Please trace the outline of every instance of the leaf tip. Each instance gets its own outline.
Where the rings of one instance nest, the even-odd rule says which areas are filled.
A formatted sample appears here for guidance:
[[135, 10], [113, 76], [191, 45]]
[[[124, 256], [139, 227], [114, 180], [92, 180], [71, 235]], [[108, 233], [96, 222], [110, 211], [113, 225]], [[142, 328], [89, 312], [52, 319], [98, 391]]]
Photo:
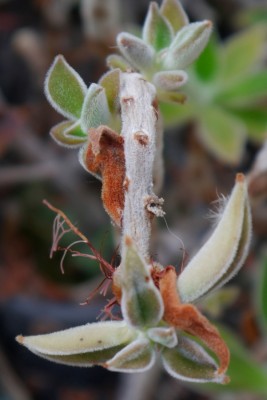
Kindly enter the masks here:
[[125, 237], [125, 245], [127, 246], [131, 246], [133, 242], [131, 237], [127, 235]]
[[236, 176], [236, 183], [244, 183], [245, 181], [245, 177], [243, 173], [237, 173]]
[[22, 344], [23, 346], [24, 342], [24, 337], [21, 335], [17, 335], [19, 336], [16, 336], [15, 340], [20, 344]]

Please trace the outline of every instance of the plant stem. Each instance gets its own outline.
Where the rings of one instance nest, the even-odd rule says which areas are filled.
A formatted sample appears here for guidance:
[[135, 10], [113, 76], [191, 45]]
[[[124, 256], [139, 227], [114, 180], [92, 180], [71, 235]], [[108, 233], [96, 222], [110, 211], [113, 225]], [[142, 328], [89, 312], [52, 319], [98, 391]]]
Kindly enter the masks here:
[[[150, 260], [149, 250], [151, 230], [151, 223], [154, 216], [163, 216], [164, 213], [161, 207], [163, 203], [163, 199], [159, 199], [153, 192], [153, 179], [157, 141], [157, 135], [160, 131], [160, 125], [158, 118], [156, 91], [153, 85], [147, 81], [138, 73], [127, 72], [121, 75], [120, 99], [122, 123], [122, 135], [124, 138], [124, 144], [126, 175], [124, 184], [125, 194], [125, 199], [123, 217], [123, 240], [128, 237], [132, 239], [140, 256], [142, 256], [148, 263]], [[122, 259], [124, 252], [122, 243]]]

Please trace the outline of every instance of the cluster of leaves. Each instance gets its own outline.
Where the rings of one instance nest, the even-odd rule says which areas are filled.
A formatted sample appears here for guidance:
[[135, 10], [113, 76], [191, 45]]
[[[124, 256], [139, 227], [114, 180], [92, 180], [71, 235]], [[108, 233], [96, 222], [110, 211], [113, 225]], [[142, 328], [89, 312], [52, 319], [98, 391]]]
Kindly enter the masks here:
[[[59, 144], [69, 147], [78, 147], [88, 140], [88, 131], [101, 125], [106, 125], [118, 132], [120, 128], [120, 111], [118, 95], [120, 86], [120, 73], [126, 71], [139, 71], [146, 79], [151, 81], [156, 87], [159, 100], [177, 103], [184, 102], [185, 96], [179, 92], [180, 87], [187, 81], [187, 74], [183, 70], [197, 58], [207, 43], [211, 32], [212, 24], [208, 21], [189, 23], [186, 14], [177, 0], [164, 0], [160, 10], [156, 3], [151, 3], [144, 25], [142, 39], [128, 33], [121, 32], [117, 38], [118, 47], [123, 56], [113, 55], [108, 56], [107, 62], [111, 70], [101, 77], [98, 84], [93, 83], [87, 88], [85, 83], [75, 70], [67, 63], [63, 56], [57, 56], [54, 62], [48, 71], [45, 83], [45, 93], [50, 104], [61, 114], [68, 119], [52, 128], [51, 135]], [[80, 157], [82, 165], [86, 167]]]
[[196, 128], [200, 138], [207, 148], [218, 158], [227, 163], [235, 164], [239, 163], [242, 157], [246, 138], [260, 144], [265, 138], [267, 127], [266, 101], [267, 97], [267, 71], [264, 65], [265, 45], [267, 37], [267, 31], [266, 24], [258, 24], [230, 37], [225, 43], [220, 43], [215, 33], [201, 55], [190, 69], [188, 83], [183, 89], [189, 98], [182, 108], [171, 105], [161, 105], [166, 124], [175, 124], [195, 120]]
[[[251, 232], [251, 221], [246, 183], [243, 174], [238, 174], [234, 188], [218, 224], [210, 238], [190, 262], [187, 267], [177, 278], [174, 267], [163, 268], [157, 264], [149, 264], [139, 255], [131, 238], [127, 237], [124, 244], [125, 262], [122, 268], [118, 268], [113, 276], [113, 291], [121, 308], [123, 321], [113, 321], [90, 324], [50, 334], [26, 337], [19, 336], [17, 340], [38, 355], [50, 360], [69, 365], [84, 366], [100, 365], [113, 371], [130, 372], [140, 372], [148, 369], [154, 364], [157, 354], [161, 355], [165, 369], [176, 378], [194, 382], [213, 382], [222, 383], [227, 382], [226, 372], [229, 361], [229, 352], [217, 329], [203, 316], [190, 301], [195, 301], [226, 282], [239, 270], [247, 255]], [[204, 348], [194, 338], [199, 339], [211, 350], [215, 353], [219, 361], [219, 366]], [[207, 267], [207, 262], [210, 258], [214, 260], [212, 267]], [[64, 221], [72, 226], [66, 216]], [[86, 243], [90, 243], [81, 235]], [[189, 339], [188, 334], [194, 337]]]
[[189, 23], [188, 18], [180, 4], [174, 0], [165, 0], [159, 9], [157, 3], [151, 2], [142, 30], [142, 38], [139, 38], [134, 35], [123, 32], [118, 35], [117, 40], [117, 45], [123, 57], [116, 55], [112, 55], [108, 57], [107, 62], [110, 68], [119, 68], [123, 71], [132, 70], [139, 71], [145, 78], [153, 83], [157, 89], [157, 94], [160, 101], [164, 101], [178, 103], [184, 102], [185, 98], [183, 94], [179, 92], [180, 87], [187, 81], [187, 75], [184, 69], [188, 67], [191, 63], [195, 61], [206, 45], [210, 36], [212, 25], [211, 21], [205, 21], [193, 23]]

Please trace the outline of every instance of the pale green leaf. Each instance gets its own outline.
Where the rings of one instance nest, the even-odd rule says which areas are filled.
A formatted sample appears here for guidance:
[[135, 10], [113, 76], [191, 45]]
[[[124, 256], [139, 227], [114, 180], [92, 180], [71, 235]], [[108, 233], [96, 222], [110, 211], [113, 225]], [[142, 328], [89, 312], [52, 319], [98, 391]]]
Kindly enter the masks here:
[[156, 73], [153, 77], [153, 82], [158, 89], [165, 91], [175, 91], [177, 90], [186, 83], [188, 78], [187, 74], [183, 71], [176, 70], [174, 71], [163, 71]]
[[121, 350], [126, 346], [124, 345], [119, 345], [117, 346], [111, 347], [107, 349], [100, 350], [82, 353], [66, 355], [49, 355], [34, 351], [34, 355], [35, 354], [49, 361], [55, 362], [61, 364], [78, 367], [90, 367], [98, 365], [102, 365], [112, 358]]
[[234, 165], [240, 162], [243, 153], [245, 141], [245, 135], [246, 129], [240, 120], [234, 117], [229, 113], [218, 107], [210, 106], [204, 109], [199, 108], [198, 113], [198, 131], [200, 139], [211, 152], [217, 157], [223, 161]]
[[160, 50], [169, 46], [172, 40], [173, 36], [173, 31], [171, 25], [161, 14], [158, 7], [157, 3], [151, 2], [143, 27], [143, 32], [142, 37], [145, 42], [153, 47], [156, 51], [160, 51]]
[[164, 366], [167, 372], [175, 378], [178, 379], [191, 382], [211, 382], [224, 383], [225, 377], [226, 376], [217, 374], [217, 366], [212, 358], [199, 344], [188, 338], [180, 336], [178, 338], [178, 345], [174, 348], [170, 349], [164, 348], [162, 352], [162, 358]]
[[147, 332], [148, 337], [153, 341], [162, 345], [166, 347], [171, 348], [175, 347], [177, 345], [178, 341], [175, 329], [172, 327], [165, 326], [167, 327], [156, 327], [148, 329]]
[[184, 104], [166, 103], [160, 102], [159, 106], [161, 114], [163, 118], [164, 124], [167, 127], [177, 127], [178, 124], [182, 124], [193, 119], [194, 117], [194, 107], [192, 103], [188, 102]]
[[265, 140], [266, 136], [267, 128], [267, 113], [266, 109], [258, 107], [252, 107], [254, 108], [230, 109], [229, 108], [229, 112], [234, 116], [241, 119], [246, 126], [247, 130], [247, 134], [250, 139], [256, 142], [261, 143]]
[[47, 334], [22, 337], [24, 336], [19, 336], [16, 338], [18, 342], [22, 344], [30, 350], [45, 355], [69, 355], [78, 354], [101, 350], [113, 347], [131, 342], [135, 338], [136, 334], [124, 321], [105, 321], [107, 322], [90, 323], [85, 325]]
[[179, 30], [184, 26], [188, 24], [189, 22], [188, 18], [181, 4], [178, 0], [163, 0], [160, 10], [161, 14], [168, 20], [172, 27], [175, 33]]
[[120, 83], [120, 75], [121, 73], [119, 69], [114, 69], [110, 71], [109, 71], [101, 77], [99, 83], [105, 90], [106, 95], [110, 112], [113, 113], [117, 112], [119, 107], [119, 100], [118, 95], [119, 97]]
[[173, 91], [167, 91], [159, 89], [157, 91], [158, 98], [160, 102], [163, 102], [173, 104], [178, 104], [182, 106], [186, 100], [186, 96], [184, 93]]
[[123, 72], [125, 72], [133, 69], [133, 68], [130, 63], [129, 63], [121, 56], [114, 54], [112, 54], [108, 56], [106, 60], [108, 67], [112, 69], [116, 69], [118, 68]]
[[195, 301], [200, 297], [204, 295], [214, 288], [222, 285], [236, 274], [244, 262], [247, 256], [251, 237], [251, 221], [247, 188], [245, 177], [241, 174], [237, 174], [236, 183], [221, 215], [221, 217], [215, 229], [207, 241], [192, 259], [179, 276], [177, 281], [178, 291], [182, 301], [186, 303]]
[[205, 47], [209, 39], [212, 29], [212, 23], [208, 21], [199, 22], [191, 23], [185, 26], [179, 31], [177, 33], [169, 48], [162, 56], [162, 62], [164, 67], [169, 70], [176, 69], [183, 69], [193, 62], [198, 57]]
[[222, 91], [216, 96], [216, 101], [226, 104], [229, 107], [233, 107], [248, 106], [258, 101], [263, 99], [267, 99], [267, 71], [265, 70], [249, 76], [243, 80], [236, 83]]
[[209, 291], [216, 290], [222, 286], [234, 277], [240, 269], [244, 263], [246, 258], [247, 258], [249, 247], [251, 240], [252, 225], [250, 207], [247, 200], [245, 207], [244, 213], [244, 217], [242, 231], [237, 250], [235, 255], [232, 261], [228, 267], [226, 272], [222, 276], [215, 284], [214, 286], [209, 289]]
[[87, 137], [81, 129], [80, 125], [80, 121], [75, 122], [69, 121], [64, 121], [56, 125], [50, 130], [50, 134], [53, 139], [60, 145], [61, 145], [65, 147], [73, 148], [80, 147], [87, 139]]
[[130, 344], [115, 355], [112, 359], [107, 362], [104, 366], [110, 370], [114, 371], [123, 372], [142, 372], [152, 367], [155, 361], [155, 353], [148, 340], [144, 338], [140, 338]]
[[81, 115], [81, 124], [82, 130], [87, 134], [90, 128], [96, 128], [101, 125], [107, 125], [110, 119], [110, 114], [107, 99], [104, 88], [98, 84], [92, 83], [89, 88], [86, 95], [83, 105]]
[[145, 71], [150, 69], [153, 63], [154, 59], [155, 52], [153, 48], [142, 40], [131, 34], [123, 32], [117, 36], [117, 44], [121, 53], [130, 63], [132, 65], [138, 70]]
[[219, 53], [219, 43], [216, 34], [213, 34], [202, 52], [193, 65], [194, 71], [197, 76], [201, 81], [208, 82], [213, 81], [217, 77], [219, 70], [220, 66]]
[[63, 56], [59, 55], [55, 59], [48, 72], [45, 81], [45, 93], [48, 100], [55, 109], [64, 116], [70, 119], [75, 120], [80, 118], [83, 103], [86, 91], [86, 85], [78, 74], [66, 61]]
[[156, 325], [161, 320], [163, 313], [163, 303], [159, 291], [156, 287], [151, 277], [149, 267], [137, 252], [130, 238], [127, 238], [124, 245], [125, 254], [123, 255], [121, 267], [122, 269], [121, 275], [122, 279], [122, 298], [121, 303], [123, 316], [129, 324], [135, 327], [144, 327]]
[[234, 81], [238, 81], [249, 75], [263, 59], [264, 55], [267, 36], [267, 28], [265, 23], [260, 25], [256, 25], [233, 36], [221, 47], [221, 74], [222, 88], [225, 84], [227, 85]]

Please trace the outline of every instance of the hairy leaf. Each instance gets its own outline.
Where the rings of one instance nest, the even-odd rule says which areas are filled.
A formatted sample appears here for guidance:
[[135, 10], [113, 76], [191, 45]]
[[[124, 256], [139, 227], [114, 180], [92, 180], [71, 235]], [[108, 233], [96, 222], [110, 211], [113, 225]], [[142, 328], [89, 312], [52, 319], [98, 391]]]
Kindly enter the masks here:
[[231, 278], [239, 269], [247, 256], [251, 235], [251, 224], [247, 186], [243, 174], [237, 174], [236, 183], [216, 228], [208, 240], [190, 262], [180, 275], [177, 282], [178, 286], [178, 291], [183, 302], [190, 302], [194, 301], [216, 287], [220, 286]]
[[173, 36], [173, 32], [172, 28], [170, 24], [161, 14], [158, 7], [157, 3], [151, 1], [150, 5], [149, 10], [146, 17], [143, 28], [143, 33], [142, 37], [145, 42], [150, 45], [157, 51], [158, 51], [169, 46], [172, 40]]
[[162, 357], [164, 366], [168, 373], [177, 379], [192, 382], [211, 382], [224, 383], [225, 379], [226, 379], [224, 375], [217, 375], [217, 365], [208, 353], [198, 344], [192, 340], [183, 336], [179, 336], [178, 340], [178, 344], [175, 348], [169, 349], [165, 348], [162, 352]]
[[48, 100], [55, 109], [64, 116], [73, 120], [80, 118], [83, 103], [86, 91], [86, 85], [78, 74], [66, 61], [63, 56], [59, 55], [55, 59], [48, 72], [45, 81], [45, 93]]
[[107, 62], [108, 67], [112, 69], [116, 69], [118, 68], [123, 72], [125, 72], [129, 70], [132, 70], [132, 67], [123, 57], [116, 54], [112, 54], [108, 56], [106, 60]]
[[198, 110], [199, 125], [198, 129], [199, 137], [210, 151], [218, 158], [226, 162], [234, 165], [239, 162], [243, 154], [245, 139], [245, 135], [246, 129], [241, 120], [236, 118], [226, 111], [219, 107], [210, 105], [211, 106]]
[[135, 337], [135, 332], [123, 321], [108, 321], [106, 322], [90, 323], [85, 325], [43, 335], [29, 336], [24, 337], [20, 335], [16, 338], [18, 342], [22, 344], [30, 350], [34, 352], [42, 353], [44, 355], [69, 355], [86, 353], [90, 351], [96, 351], [105, 349], [128, 343]]
[[90, 86], [87, 92], [83, 105], [81, 115], [81, 126], [84, 132], [87, 134], [90, 128], [96, 128], [101, 125], [107, 125], [110, 118], [110, 114], [108, 106], [107, 98], [105, 93], [105, 89], [101, 86], [94, 83], [90, 85]]
[[153, 78], [153, 82], [157, 88], [158, 88], [164, 91], [175, 91], [177, 90], [187, 82], [187, 77], [188, 79], [186, 72], [177, 70], [175, 71], [162, 71], [155, 74]]
[[246, 77], [257, 68], [258, 63], [263, 60], [266, 40], [267, 38], [267, 31], [266, 24], [259, 24], [250, 28], [231, 37], [221, 49], [221, 56], [220, 60], [221, 72], [221, 76], [222, 88], [226, 84], [230, 84], [235, 81], [239, 81]]
[[118, 68], [107, 72], [107, 73], [102, 76], [99, 82], [99, 84], [103, 87], [104, 87], [109, 107], [109, 110], [113, 113], [117, 111], [119, 106], [119, 101], [118, 97], [120, 88], [120, 71]]
[[189, 22], [188, 18], [182, 6], [178, 0], [163, 0], [160, 10], [161, 14], [168, 20], [172, 27], [175, 33], [179, 30], [184, 26], [188, 24]]
[[169, 348], [172, 348], [177, 345], [178, 341], [176, 333], [174, 328], [166, 326], [167, 327], [160, 327], [150, 328], [147, 332], [148, 337], [153, 341]]
[[113, 371], [124, 372], [142, 372], [152, 367], [155, 361], [155, 353], [153, 349], [152, 349], [148, 340], [144, 338], [140, 338], [130, 344], [115, 355], [112, 359], [107, 362], [104, 366]]
[[80, 121], [75, 122], [69, 121], [64, 121], [56, 125], [51, 129], [50, 134], [55, 141], [60, 145], [61, 145], [65, 147], [73, 148], [80, 147], [87, 139], [87, 137], [81, 129], [80, 125]]
[[150, 275], [149, 267], [137, 252], [130, 238], [126, 238], [124, 246], [125, 246], [125, 253], [122, 259], [123, 264], [121, 265], [122, 271], [122, 298], [121, 303], [123, 316], [129, 324], [135, 327], [144, 327], [156, 325], [162, 317], [163, 313], [163, 303], [158, 289], [156, 288]]
[[252, 75], [241, 81], [236, 84], [234, 84], [224, 90], [220, 92], [216, 98], [217, 101], [228, 105], [229, 106], [248, 106], [264, 98], [267, 99], [267, 71], [265, 70]]
[[139, 70], [145, 71], [150, 69], [153, 63], [155, 52], [151, 46], [147, 44], [142, 40], [131, 34], [126, 33], [122, 32], [117, 37], [117, 42], [119, 49], [123, 55], [133, 66]]
[[192, 23], [183, 27], [176, 35], [168, 50], [163, 56], [163, 64], [166, 69], [182, 69], [186, 67], [194, 61], [200, 54], [205, 47], [209, 39], [212, 29], [212, 23], [209, 21], [198, 22]]

